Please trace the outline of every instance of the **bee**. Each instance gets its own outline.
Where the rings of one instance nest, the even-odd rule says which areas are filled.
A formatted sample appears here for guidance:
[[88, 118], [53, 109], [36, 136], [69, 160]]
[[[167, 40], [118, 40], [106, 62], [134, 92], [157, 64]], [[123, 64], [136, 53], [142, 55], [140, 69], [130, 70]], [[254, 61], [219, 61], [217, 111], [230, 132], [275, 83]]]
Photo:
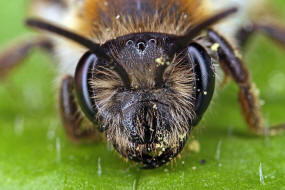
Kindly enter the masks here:
[[[95, 138], [102, 132], [107, 140], [123, 157], [141, 164], [145, 168], [157, 168], [167, 163], [178, 155], [182, 150], [191, 132], [199, 123], [210, 104], [215, 90], [216, 78], [220, 70], [235, 82], [239, 88], [239, 100], [244, 117], [250, 130], [254, 133], [260, 135], [270, 134], [274, 135], [285, 129], [285, 124], [277, 125], [265, 130], [257, 89], [251, 79], [250, 73], [245, 65], [240, 52], [250, 37], [259, 31], [280, 44], [285, 45], [285, 31], [282, 27], [259, 19], [259, 9], [255, 0], [247, 1], [222, 0], [218, 1], [204, 0], [80, 0], [33, 0], [30, 18], [26, 20], [26, 25], [41, 31], [40, 37], [20, 43], [15, 47], [3, 52], [0, 56], [0, 74], [2, 78], [35, 48], [40, 48], [49, 52], [58, 63], [58, 72], [61, 79], [59, 86], [59, 107], [63, 125], [69, 137], [76, 141]], [[262, 0], [257, 2], [262, 5]]]

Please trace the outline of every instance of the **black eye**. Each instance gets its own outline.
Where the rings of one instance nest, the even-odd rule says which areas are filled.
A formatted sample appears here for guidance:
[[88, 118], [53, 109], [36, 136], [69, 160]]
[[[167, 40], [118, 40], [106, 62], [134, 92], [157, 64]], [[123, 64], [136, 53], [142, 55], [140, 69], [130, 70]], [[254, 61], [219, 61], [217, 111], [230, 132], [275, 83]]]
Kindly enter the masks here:
[[127, 46], [133, 46], [134, 44], [135, 43], [131, 40], [128, 40], [126, 43]]
[[151, 39], [148, 41], [152, 44], [157, 44], [157, 40], [155, 39]]
[[146, 44], [144, 42], [140, 42], [137, 44], [137, 48], [141, 51], [144, 51], [146, 47]]
[[196, 118], [192, 123], [194, 126], [198, 124], [204, 113], [208, 107], [212, 98], [215, 86], [215, 75], [213, 67], [211, 60], [211, 58], [203, 47], [197, 44], [191, 44], [188, 48], [188, 56], [190, 61], [193, 65], [194, 70], [196, 78], [196, 102], [195, 106]]
[[78, 101], [81, 108], [89, 120], [95, 123], [95, 116], [97, 112], [97, 111], [94, 105], [94, 102], [92, 102], [92, 91], [88, 82], [91, 77], [90, 75], [90, 71], [94, 68], [98, 60], [97, 56], [90, 52], [85, 53], [78, 63], [75, 73], [75, 89]]

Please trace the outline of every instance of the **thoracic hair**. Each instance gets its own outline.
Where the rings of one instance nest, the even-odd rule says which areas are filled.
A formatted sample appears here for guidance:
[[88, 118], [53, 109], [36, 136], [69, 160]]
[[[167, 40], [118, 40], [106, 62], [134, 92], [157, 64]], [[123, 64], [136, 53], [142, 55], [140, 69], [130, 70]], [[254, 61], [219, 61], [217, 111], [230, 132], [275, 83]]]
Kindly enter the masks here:
[[206, 4], [204, 0], [145, 0], [147, 1], [141, 0], [136, 1], [122, 0], [118, 1], [108, 0], [103, 1], [99, 0], [86, 0], [81, 9], [77, 8], [75, 12], [77, 20], [77, 25], [75, 29], [80, 33], [93, 39], [97, 42], [103, 43], [109, 40], [132, 33], [145, 32], [155, 32], [180, 35], [184, 33], [187, 28], [192, 24], [197, 22], [205, 17], [209, 12]]

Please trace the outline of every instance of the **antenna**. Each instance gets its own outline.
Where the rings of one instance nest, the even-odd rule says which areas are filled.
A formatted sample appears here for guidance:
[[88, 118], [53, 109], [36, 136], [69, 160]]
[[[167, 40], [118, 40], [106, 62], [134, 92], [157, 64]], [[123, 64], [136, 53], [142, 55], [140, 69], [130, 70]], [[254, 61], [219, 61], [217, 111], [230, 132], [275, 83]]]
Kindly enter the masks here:
[[176, 39], [176, 49], [173, 51], [177, 52], [186, 48], [193, 39], [194, 38], [201, 33], [201, 31], [220, 21], [237, 12], [238, 10], [238, 8], [237, 7], [233, 7], [217, 13], [212, 16], [209, 17], [199, 23], [189, 27], [183, 36], [178, 36]]
[[96, 53], [96, 55], [103, 57], [107, 57], [106, 52], [104, 48], [102, 48], [100, 44], [96, 43], [89, 39], [85, 37], [68, 30], [55, 25], [45, 21], [39, 19], [31, 18], [26, 20], [26, 25], [46, 31], [50, 32], [71, 40], [87, 48], [92, 52]]

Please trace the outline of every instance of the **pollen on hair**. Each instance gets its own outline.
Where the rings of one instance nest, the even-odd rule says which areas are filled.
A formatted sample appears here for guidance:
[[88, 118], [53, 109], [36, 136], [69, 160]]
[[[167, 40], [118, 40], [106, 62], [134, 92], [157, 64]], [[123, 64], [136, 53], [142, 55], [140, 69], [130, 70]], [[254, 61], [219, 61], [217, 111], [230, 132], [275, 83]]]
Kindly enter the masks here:
[[211, 50], [214, 51], [218, 51], [218, 50], [220, 46], [220, 45], [221, 44], [215, 43], [211, 46]]

